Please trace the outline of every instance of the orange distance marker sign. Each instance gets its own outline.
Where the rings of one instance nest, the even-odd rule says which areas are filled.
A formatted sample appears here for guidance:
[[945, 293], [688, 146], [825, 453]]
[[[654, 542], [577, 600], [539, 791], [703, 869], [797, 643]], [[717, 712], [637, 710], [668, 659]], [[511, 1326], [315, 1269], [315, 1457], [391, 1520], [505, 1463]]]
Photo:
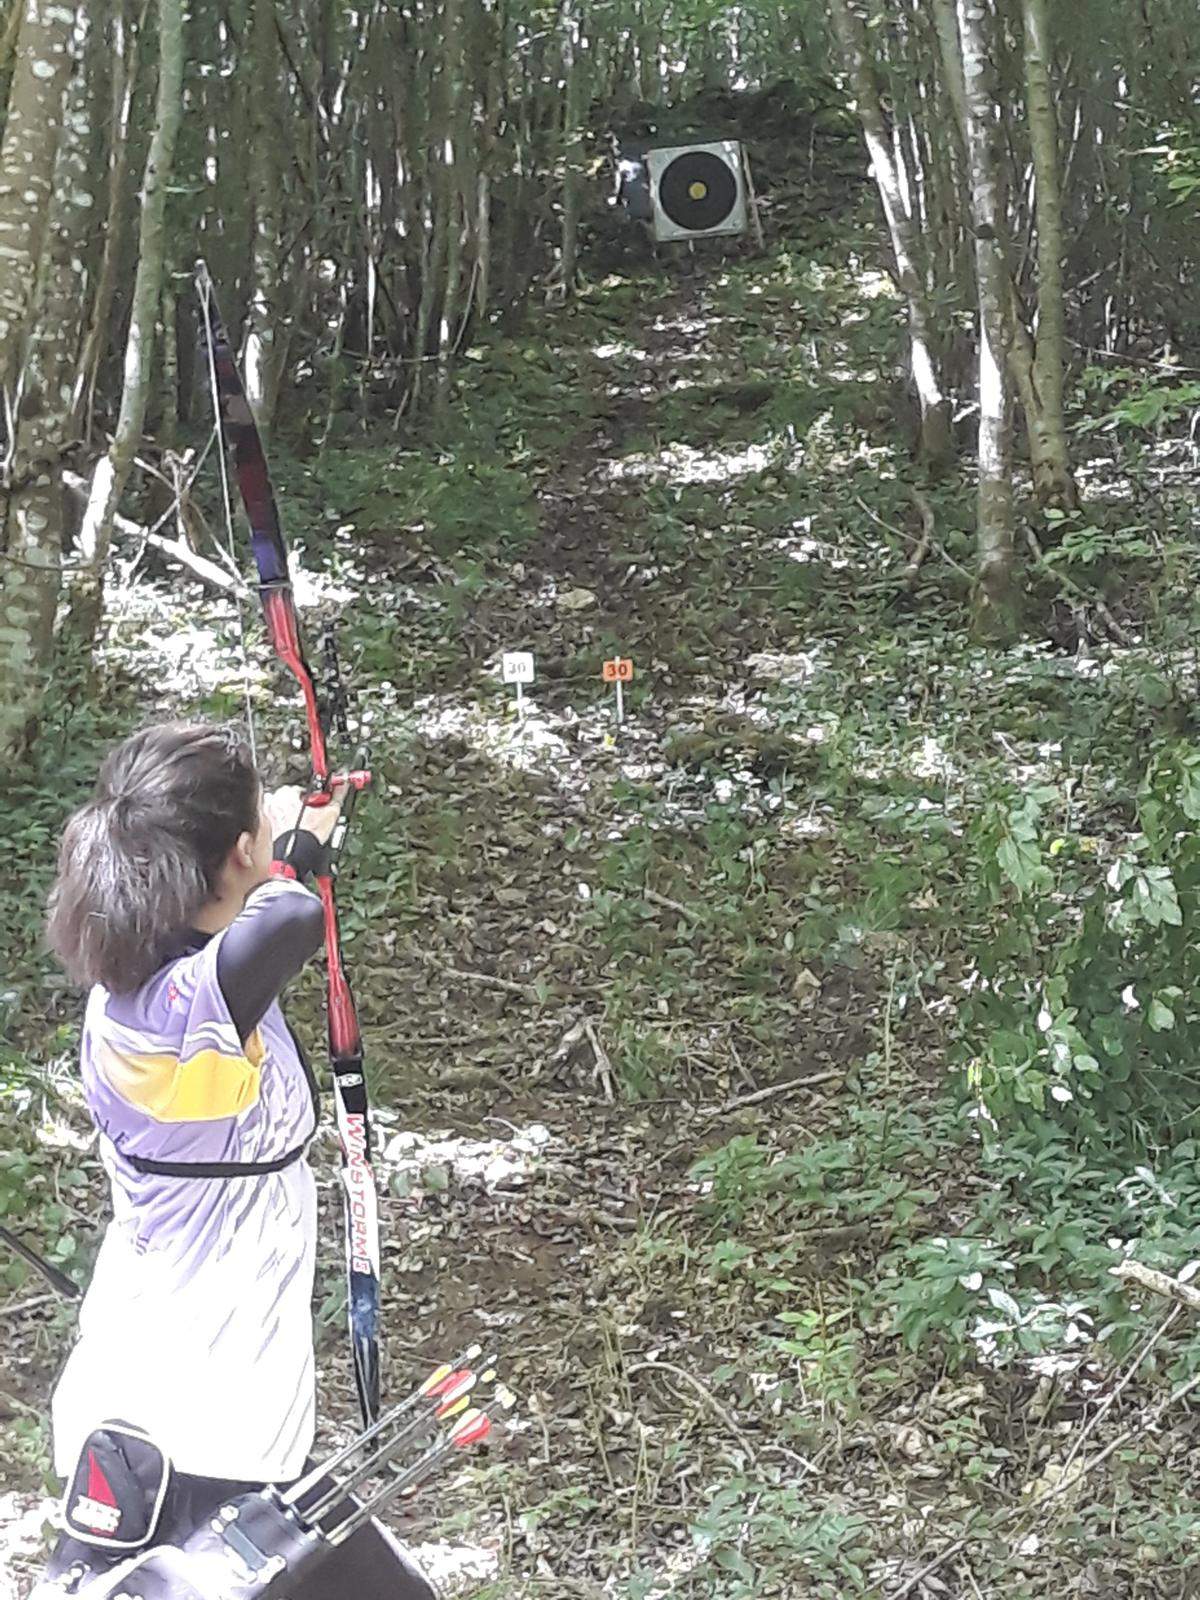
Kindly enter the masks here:
[[632, 682], [634, 675], [634, 665], [631, 659], [618, 657], [603, 662], [602, 675], [604, 682], [615, 684], [616, 702], [616, 719], [619, 725], [624, 722], [624, 684]]

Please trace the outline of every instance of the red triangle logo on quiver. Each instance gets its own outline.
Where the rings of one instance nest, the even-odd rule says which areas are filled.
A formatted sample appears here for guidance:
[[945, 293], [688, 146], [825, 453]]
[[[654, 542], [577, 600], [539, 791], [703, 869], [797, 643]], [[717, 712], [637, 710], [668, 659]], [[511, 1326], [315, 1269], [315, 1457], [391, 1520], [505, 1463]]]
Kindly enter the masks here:
[[98, 1462], [94, 1450], [88, 1449], [88, 1474], [87, 1497], [97, 1503], [113, 1507], [117, 1505], [116, 1497], [109, 1482]]
[[84, 1440], [63, 1503], [63, 1520], [67, 1533], [85, 1543], [120, 1550], [138, 1550], [151, 1539], [160, 1515], [170, 1479], [170, 1464], [163, 1452], [141, 1428], [115, 1419], [97, 1428]]

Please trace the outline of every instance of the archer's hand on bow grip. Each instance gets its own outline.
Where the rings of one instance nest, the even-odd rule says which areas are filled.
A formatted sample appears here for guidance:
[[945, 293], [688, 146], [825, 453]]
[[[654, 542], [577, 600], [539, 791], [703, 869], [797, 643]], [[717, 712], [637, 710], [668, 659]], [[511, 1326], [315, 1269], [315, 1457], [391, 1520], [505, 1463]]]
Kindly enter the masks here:
[[307, 807], [319, 809], [333, 803], [340, 789], [344, 791], [340, 796], [340, 812], [329, 838], [323, 842], [319, 858], [314, 869], [316, 877], [332, 877], [344, 844], [357, 797], [371, 783], [371, 772], [365, 769], [357, 769], [342, 773], [331, 774], [327, 782], [327, 786], [314, 792], [304, 801]]

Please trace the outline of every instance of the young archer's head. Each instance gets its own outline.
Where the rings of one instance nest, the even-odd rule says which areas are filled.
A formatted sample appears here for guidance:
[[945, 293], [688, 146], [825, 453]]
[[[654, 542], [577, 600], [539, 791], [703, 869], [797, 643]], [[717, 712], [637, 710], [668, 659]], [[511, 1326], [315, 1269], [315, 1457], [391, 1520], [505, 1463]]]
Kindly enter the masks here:
[[261, 784], [247, 745], [235, 732], [208, 724], [169, 723], [152, 726], [132, 735], [109, 754], [101, 769], [93, 798], [72, 816], [62, 837], [57, 876], [49, 901], [48, 940], [73, 982], [83, 985], [101, 984], [117, 994], [133, 991], [146, 981], [169, 956], [173, 940], [226, 890], [229, 872], [252, 871], [262, 853]]

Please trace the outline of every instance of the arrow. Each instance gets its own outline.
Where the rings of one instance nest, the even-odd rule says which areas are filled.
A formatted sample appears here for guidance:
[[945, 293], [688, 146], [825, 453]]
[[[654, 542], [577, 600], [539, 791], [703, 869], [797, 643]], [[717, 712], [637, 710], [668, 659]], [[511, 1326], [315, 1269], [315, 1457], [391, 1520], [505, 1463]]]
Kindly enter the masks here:
[[328, 1535], [332, 1543], [340, 1544], [367, 1522], [378, 1509], [403, 1491], [416, 1487], [436, 1470], [441, 1462], [458, 1450], [464, 1450], [484, 1441], [490, 1434], [494, 1419], [515, 1404], [515, 1396], [504, 1387], [498, 1386], [495, 1396], [485, 1408], [473, 1407], [465, 1412], [443, 1438], [435, 1443], [403, 1472], [390, 1480], [371, 1497], [367, 1499]]
[[[429, 1398], [435, 1402], [432, 1411], [425, 1410], [384, 1440], [378, 1448], [363, 1457], [345, 1477], [327, 1487], [317, 1500], [299, 1508], [307, 1521], [315, 1523], [330, 1512], [354, 1490], [371, 1477], [386, 1463], [390, 1467], [391, 1459], [402, 1444], [429, 1424], [446, 1420], [465, 1411], [470, 1394], [479, 1382], [493, 1380], [496, 1374], [490, 1369], [477, 1374], [468, 1370], [453, 1372], [427, 1392]], [[360, 1448], [370, 1441], [365, 1434], [355, 1445]], [[328, 1469], [322, 1469], [322, 1478], [328, 1477]]]

